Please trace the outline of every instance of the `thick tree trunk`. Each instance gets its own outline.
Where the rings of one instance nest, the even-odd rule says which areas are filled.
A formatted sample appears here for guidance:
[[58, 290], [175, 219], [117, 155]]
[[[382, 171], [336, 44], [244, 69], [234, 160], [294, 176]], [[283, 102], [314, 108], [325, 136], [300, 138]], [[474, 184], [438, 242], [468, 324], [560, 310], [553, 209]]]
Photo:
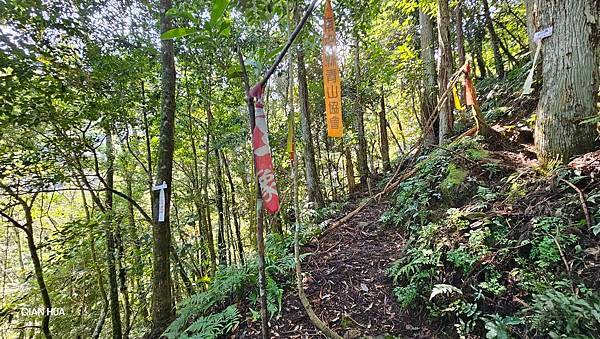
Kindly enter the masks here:
[[302, 44], [300, 44], [297, 53], [298, 90], [300, 110], [303, 148], [303, 158], [305, 166], [307, 188], [309, 201], [315, 202], [321, 208], [324, 204], [324, 200], [321, 188], [320, 180], [315, 159], [315, 153], [312, 140], [311, 123], [308, 101], [308, 91], [304, 55]]
[[112, 328], [112, 338], [117, 339], [122, 338], [122, 330], [120, 314], [120, 307], [119, 300], [115, 253], [116, 249], [115, 236], [115, 231], [113, 207], [113, 195], [112, 191], [114, 188], [114, 157], [111, 127], [107, 128], [106, 145], [107, 164], [106, 181], [107, 192], [105, 198], [105, 222], [106, 244], [106, 255], [108, 275], [110, 308]]
[[383, 166], [384, 171], [390, 171], [391, 169], [389, 150], [389, 142], [387, 132], [387, 124], [385, 100], [383, 89], [383, 86], [380, 98], [379, 124], [380, 140], [380, 150], [382, 158]]
[[438, 86], [440, 94], [439, 101], [441, 102], [445, 100], [444, 104], [440, 105], [439, 114], [439, 145], [444, 144], [452, 133], [453, 127], [453, 115], [451, 101], [447, 95], [443, 95], [449, 84], [449, 79], [452, 73], [452, 51], [450, 43], [450, 32], [449, 28], [450, 20], [448, 0], [437, 0], [438, 10], [437, 18], [438, 26], [438, 39], [440, 54], [438, 69]]
[[[172, 283], [170, 271], [170, 260], [171, 238], [169, 213], [172, 187], [172, 173], [174, 146], [175, 145], [174, 134], [175, 112], [176, 108], [175, 95], [176, 78], [173, 40], [161, 40], [162, 76], [162, 111], [157, 171], [155, 183], [160, 184], [164, 181], [168, 187], [164, 190], [165, 200], [165, 210], [164, 221], [158, 221], [159, 211], [159, 198], [160, 190], [153, 191], [153, 218], [155, 222], [153, 226], [153, 266], [152, 325], [151, 338], [158, 338], [170, 323], [174, 316], [172, 293]], [[171, 29], [172, 25], [170, 17], [164, 14], [173, 6], [171, 0], [160, 0], [161, 33]]]
[[361, 85], [360, 52], [360, 48], [358, 34], [355, 37], [356, 44], [355, 49], [354, 60], [355, 82], [356, 96], [354, 106], [355, 116], [355, 124], [358, 140], [358, 151], [357, 156], [360, 181], [361, 186], [366, 187], [368, 184], [369, 172], [367, 150], [367, 142], [365, 138], [364, 115], [362, 104], [361, 91], [360, 89]]
[[[434, 110], [436, 106], [437, 96], [436, 64], [434, 54], [434, 32], [432, 19], [420, 7], [419, 12], [419, 21], [421, 28], [420, 41], [421, 53], [421, 57], [423, 61], [423, 71], [424, 75], [423, 86], [423, 91], [421, 103], [421, 118], [424, 127], [434, 114]], [[426, 145], [437, 144], [438, 140], [437, 135], [439, 123], [439, 118], [437, 118], [432, 128], [423, 131], [424, 141]]]
[[586, 152], [592, 147], [596, 135], [594, 124], [581, 123], [584, 119], [596, 116], [598, 112], [598, 70], [600, 57], [598, 33], [599, 13], [597, 0], [534, 0], [539, 13], [533, 13], [540, 18], [536, 31], [553, 25], [553, 36], [542, 40], [543, 66], [543, 85], [537, 110], [537, 117], [535, 133], [535, 142], [539, 159], [545, 164], [556, 159], [563, 162], [568, 161], [570, 157]]
[[505, 75], [505, 71], [502, 56], [500, 52], [500, 41], [495, 31], [489, 8], [488, 0], [482, 0], [483, 6], [483, 11], [485, 22], [486, 27], [490, 36], [490, 40], [494, 56], [494, 60], [496, 71], [496, 76], [503, 79]]

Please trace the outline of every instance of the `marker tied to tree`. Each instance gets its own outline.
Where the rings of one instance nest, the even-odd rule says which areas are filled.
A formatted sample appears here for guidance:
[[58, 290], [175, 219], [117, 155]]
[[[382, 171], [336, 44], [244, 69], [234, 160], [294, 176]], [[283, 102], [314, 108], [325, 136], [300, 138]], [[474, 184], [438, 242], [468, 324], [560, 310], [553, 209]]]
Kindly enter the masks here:
[[322, 54], [323, 71], [324, 91], [327, 122], [327, 126], [328, 136], [338, 138], [343, 137], [342, 99], [341, 96], [341, 87], [340, 74], [336, 51], [337, 45], [334, 16], [332, 8], [331, 1], [327, 0], [325, 6], [323, 29]]
[[152, 187], [152, 190], [155, 191], [159, 190], [159, 197], [158, 216], [158, 222], [164, 222], [165, 220], [166, 201], [165, 194], [165, 189], [167, 188], [167, 184], [164, 180], [161, 185], [157, 185]]
[[255, 98], [254, 107], [255, 105], [255, 125], [252, 136], [253, 148], [253, 154], [255, 158], [256, 174], [258, 178], [265, 209], [271, 214], [276, 213], [279, 209], [279, 198], [275, 180], [271, 150], [269, 142], [269, 137], [263, 101], [262, 102], [263, 87], [254, 87], [248, 94]]
[[535, 54], [532, 65], [527, 78], [524, 85], [523, 90], [523, 95], [530, 95], [533, 91], [533, 80], [535, 73], [535, 71], [539, 56], [541, 52], [542, 44], [543, 39], [550, 37], [553, 33], [553, 25], [535, 33], [533, 40], [537, 45]]

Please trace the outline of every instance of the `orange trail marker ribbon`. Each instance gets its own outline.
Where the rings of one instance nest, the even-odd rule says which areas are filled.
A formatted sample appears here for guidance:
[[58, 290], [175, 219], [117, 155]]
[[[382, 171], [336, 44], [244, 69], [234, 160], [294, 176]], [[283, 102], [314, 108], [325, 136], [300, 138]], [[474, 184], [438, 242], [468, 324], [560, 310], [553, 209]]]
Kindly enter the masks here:
[[327, 128], [328, 136], [339, 138], [343, 136], [342, 99], [341, 96], [341, 85], [340, 74], [336, 52], [337, 42], [336, 38], [334, 17], [331, 2], [331, 0], [327, 0], [325, 6], [323, 29], [322, 54], [324, 88]]
[[466, 105], [468, 106], [472, 106], [477, 101], [475, 87], [474, 89], [473, 83], [470, 77], [470, 64], [467, 64], [464, 70], [465, 76], [465, 97]]

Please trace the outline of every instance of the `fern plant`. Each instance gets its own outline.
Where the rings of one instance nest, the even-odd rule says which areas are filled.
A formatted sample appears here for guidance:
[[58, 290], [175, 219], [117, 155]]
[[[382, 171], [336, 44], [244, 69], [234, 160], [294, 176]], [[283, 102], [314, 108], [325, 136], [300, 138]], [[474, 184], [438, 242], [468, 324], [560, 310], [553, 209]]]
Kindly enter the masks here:
[[190, 338], [201, 338], [210, 339], [217, 338], [229, 332], [239, 323], [240, 317], [236, 305], [231, 305], [220, 312], [197, 318], [191, 325], [189, 325], [186, 329], [179, 333], [175, 333], [168, 330], [162, 335], [170, 339], [175, 338], [185, 339]]
[[566, 294], [554, 289], [548, 289], [545, 293], [534, 295], [534, 301], [529, 309], [533, 314], [530, 320], [531, 327], [542, 334], [554, 338], [579, 338], [600, 337], [600, 301], [597, 295], [591, 295], [585, 299], [573, 294]]

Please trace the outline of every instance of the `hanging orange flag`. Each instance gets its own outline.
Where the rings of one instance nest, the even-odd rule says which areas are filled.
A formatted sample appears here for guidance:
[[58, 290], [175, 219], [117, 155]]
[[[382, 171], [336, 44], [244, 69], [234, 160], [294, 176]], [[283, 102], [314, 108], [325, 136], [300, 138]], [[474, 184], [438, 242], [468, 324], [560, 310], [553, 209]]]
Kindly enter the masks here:
[[473, 85], [473, 83], [470, 77], [470, 64], [467, 64], [464, 70], [465, 76], [465, 93], [466, 105], [470, 106], [475, 105], [473, 104], [477, 102], [477, 97], [475, 89]]
[[325, 6], [323, 29], [322, 56], [325, 103], [326, 110], [328, 137], [343, 137], [342, 99], [341, 96], [341, 86], [340, 75], [336, 52], [337, 43], [336, 38], [334, 17], [332, 8], [331, 1], [327, 0]]

